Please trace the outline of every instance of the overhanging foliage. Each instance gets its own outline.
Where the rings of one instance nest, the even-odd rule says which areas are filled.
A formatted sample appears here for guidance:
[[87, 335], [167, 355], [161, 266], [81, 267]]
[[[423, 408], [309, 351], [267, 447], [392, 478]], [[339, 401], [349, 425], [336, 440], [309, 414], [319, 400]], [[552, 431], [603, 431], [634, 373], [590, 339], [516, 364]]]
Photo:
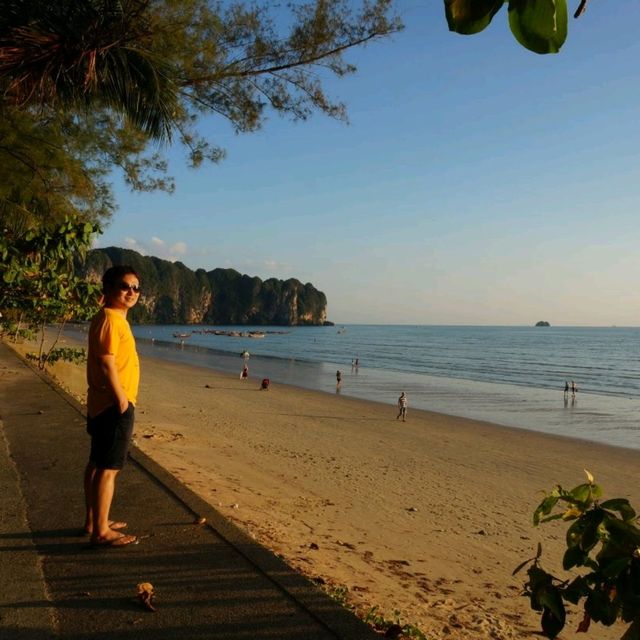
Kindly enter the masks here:
[[[568, 28], [568, 15], [567, 0], [444, 0], [445, 14], [450, 30], [465, 35], [475, 34], [484, 30], [504, 5], [508, 3], [508, 19], [511, 31], [520, 44], [531, 51], [541, 54], [558, 53], [566, 39]], [[586, 9], [587, 0], [579, 0], [573, 17], [578, 18]]]

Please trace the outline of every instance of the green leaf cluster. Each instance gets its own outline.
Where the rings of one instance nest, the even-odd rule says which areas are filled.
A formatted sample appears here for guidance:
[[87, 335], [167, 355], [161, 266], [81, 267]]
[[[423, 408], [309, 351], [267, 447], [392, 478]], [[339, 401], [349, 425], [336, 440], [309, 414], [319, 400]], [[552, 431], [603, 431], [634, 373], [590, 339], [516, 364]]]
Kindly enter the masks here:
[[173, 189], [173, 182], [166, 177], [166, 163], [156, 151], [147, 154], [148, 137], [111, 114], [98, 112], [78, 114], [63, 111], [26, 109], [4, 104], [0, 100], [0, 226], [4, 233], [20, 236], [28, 231], [61, 223], [68, 218], [79, 222], [104, 223], [112, 214], [115, 208], [110, 179], [115, 168], [120, 168], [128, 184], [135, 190]]
[[[567, 0], [444, 0], [446, 18], [450, 30], [465, 35], [478, 33], [486, 28], [504, 4], [508, 4], [508, 19], [510, 28], [517, 41], [524, 47], [538, 54], [558, 53], [566, 40], [568, 29], [568, 13]], [[578, 8], [574, 14], [576, 18], [583, 13], [587, 0], [580, 0]]]
[[[61, 348], [55, 348], [49, 351], [47, 355], [47, 363], [51, 365], [61, 360], [67, 362], [78, 364], [82, 364], [86, 362], [86, 350], [83, 348], [78, 348], [65, 347]], [[32, 352], [26, 354], [27, 359], [35, 361], [39, 363], [41, 358], [40, 354]]]
[[427, 640], [427, 637], [415, 624], [403, 622], [400, 617], [400, 612], [397, 610], [394, 611], [393, 619], [387, 619], [375, 604], [362, 618], [364, 622], [380, 633], [384, 633], [384, 638], [415, 638], [418, 640]]
[[568, 491], [558, 485], [542, 501], [533, 514], [534, 525], [555, 520], [571, 522], [566, 532], [566, 550], [563, 557], [563, 570], [582, 570], [579, 575], [569, 580], [560, 580], [542, 568], [540, 561], [542, 550], [540, 544], [535, 557], [525, 561], [515, 569], [514, 574], [530, 564], [523, 593], [529, 597], [532, 609], [541, 612], [542, 631], [548, 638], [555, 638], [564, 627], [566, 620], [566, 603], [575, 605], [582, 604], [584, 615], [579, 630], [586, 631], [592, 621], [608, 626], [619, 620], [629, 624], [623, 640], [638, 640], [640, 636], [640, 532], [637, 515], [627, 499], [617, 498], [599, 502], [603, 491], [587, 471], [587, 482], [579, 485]]
[[49, 355], [55, 346], [55, 340], [48, 352], [44, 352], [46, 325], [59, 324], [61, 329], [65, 322], [74, 319], [84, 320], [96, 313], [100, 287], [76, 275], [74, 260], [85, 255], [99, 228], [97, 224], [65, 218], [62, 223], [55, 226], [29, 230], [21, 235], [6, 231], [0, 240], [0, 309], [4, 321], [14, 323], [17, 335], [23, 325], [40, 330], [39, 365], [44, 368]]

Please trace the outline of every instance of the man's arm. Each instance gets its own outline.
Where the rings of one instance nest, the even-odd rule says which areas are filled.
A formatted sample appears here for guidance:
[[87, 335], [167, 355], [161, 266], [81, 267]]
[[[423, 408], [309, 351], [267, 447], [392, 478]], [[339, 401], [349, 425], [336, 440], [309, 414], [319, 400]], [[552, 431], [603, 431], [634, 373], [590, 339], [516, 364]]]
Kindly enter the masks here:
[[109, 354], [99, 356], [100, 366], [107, 379], [115, 400], [119, 407], [120, 413], [124, 413], [127, 409], [129, 403], [119, 379], [114, 355]]

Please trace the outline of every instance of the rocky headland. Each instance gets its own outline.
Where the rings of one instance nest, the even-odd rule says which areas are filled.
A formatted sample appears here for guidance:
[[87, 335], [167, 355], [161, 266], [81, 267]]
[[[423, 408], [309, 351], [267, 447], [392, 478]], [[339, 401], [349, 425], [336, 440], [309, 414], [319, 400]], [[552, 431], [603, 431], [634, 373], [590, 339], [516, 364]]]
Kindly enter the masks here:
[[78, 266], [79, 273], [90, 279], [99, 280], [106, 269], [115, 264], [128, 264], [139, 273], [143, 292], [139, 303], [130, 313], [130, 320], [134, 323], [159, 324], [262, 325], [323, 325], [326, 321], [326, 295], [309, 283], [304, 284], [295, 278], [284, 280], [273, 278], [263, 280], [255, 276], [244, 275], [233, 269], [192, 270], [180, 262], [172, 262], [155, 257], [142, 255], [136, 251], [114, 247], [91, 250], [84, 264]]

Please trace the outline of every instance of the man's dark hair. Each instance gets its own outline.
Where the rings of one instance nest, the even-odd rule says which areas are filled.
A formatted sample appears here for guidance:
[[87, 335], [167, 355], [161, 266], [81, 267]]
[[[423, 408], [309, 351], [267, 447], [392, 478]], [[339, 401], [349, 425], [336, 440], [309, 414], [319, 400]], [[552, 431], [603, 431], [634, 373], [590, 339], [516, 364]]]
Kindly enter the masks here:
[[137, 272], [130, 266], [126, 265], [116, 265], [109, 268], [104, 274], [102, 278], [103, 293], [116, 289], [122, 281], [123, 277], [127, 275], [133, 275], [139, 279]]

